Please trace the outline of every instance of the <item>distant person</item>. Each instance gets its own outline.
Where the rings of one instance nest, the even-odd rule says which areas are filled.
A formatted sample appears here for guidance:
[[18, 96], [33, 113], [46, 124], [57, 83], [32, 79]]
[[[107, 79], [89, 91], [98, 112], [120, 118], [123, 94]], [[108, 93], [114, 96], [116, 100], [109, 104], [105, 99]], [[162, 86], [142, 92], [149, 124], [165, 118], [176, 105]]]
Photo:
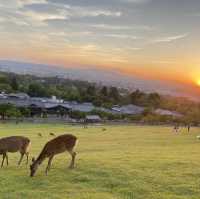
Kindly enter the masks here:
[[83, 123], [83, 128], [88, 128], [88, 125], [86, 120], [84, 120]]
[[174, 127], [174, 132], [178, 133], [179, 129], [179, 125], [176, 124]]

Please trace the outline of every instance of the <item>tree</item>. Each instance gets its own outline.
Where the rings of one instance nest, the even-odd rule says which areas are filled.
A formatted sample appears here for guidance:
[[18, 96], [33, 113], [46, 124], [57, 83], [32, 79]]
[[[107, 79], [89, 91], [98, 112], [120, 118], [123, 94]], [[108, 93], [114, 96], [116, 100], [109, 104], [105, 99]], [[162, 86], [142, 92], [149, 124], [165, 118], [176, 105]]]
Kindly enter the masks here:
[[20, 88], [19, 87], [17, 79], [14, 75], [11, 79], [11, 80], [10, 84], [13, 90], [16, 91]]
[[9, 84], [1, 83], [0, 84], [0, 92], [4, 92], [8, 93], [12, 92], [12, 89], [10, 85]]
[[150, 93], [148, 97], [148, 102], [150, 106], [155, 108], [159, 107], [160, 103], [161, 103], [161, 99], [159, 94], [157, 93]]
[[93, 102], [93, 105], [98, 107], [102, 106], [102, 102], [103, 104], [102, 100], [97, 98], [97, 100], [96, 98]]
[[86, 115], [86, 113], [78, 111], [71, 111], [70, 113], [70, 117], [76, 119], [85, 119]]
[[0, 114], [2, 119], [4, 120], [6, 116], [7, 117], [20, 117], [21, 115], [20, 111], [13, 105], [8, 103], [9, 104], [0, 104]]
[[106, 86], [102, 86], [104, 87], [100, 90], [100, 95], [104, 97], [107, 97], [108, 95], [108, 90]]
[[146, 94], [142, 92], [138, 89], [137, 90], [131, 93], [130, 96], [130, 100], [132, 104], [139, 105], [146, 105], [147, 100], [146, 99]]
[[109, 93], [109, 97], [111, 98], [116, 102], [118, 102], [120, 97], [118, 90], [116, 87], [111, 87]]
[[17, 119], [22, 116], [20, 111], [15, 107], [13, 105], [13, 107], [7, 110], [6, 112], [6, 116], [9, 117], [15, 117]]
[[28, 94], [32, 97], [47, 97], [48, 95], [47, 91], [46, 90], [42, 84], [38, 83], [32, 83], [29, 85]]
[[9, 84], [9, 79], [6, 75], [2, 74], [0, 76], [0, 84]]
[[20, 107], [19, 110], [22, 116], [26, 117], [30, 117], [31, 113], [31, 110], [28, 108], [24, 107]]
[[91, 96], [95, 96], [96, 94], [96, 90], [95, 86], [92, 85], [88, 87], [86, 92], [87, 94], [87, 95]]

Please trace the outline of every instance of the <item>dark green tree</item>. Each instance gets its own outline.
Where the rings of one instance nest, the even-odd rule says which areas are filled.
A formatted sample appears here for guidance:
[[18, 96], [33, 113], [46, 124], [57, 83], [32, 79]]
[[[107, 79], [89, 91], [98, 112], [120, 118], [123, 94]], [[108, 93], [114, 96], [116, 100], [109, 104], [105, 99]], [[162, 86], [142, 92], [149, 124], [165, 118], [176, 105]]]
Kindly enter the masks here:
[[45, 97], [49, 96], [46, 89], [45, 88], [42, 84], [38, 83], [32, 83], [29, 85], [28, 94], [32, 97]]
[[145, 94], [138, 89], [137, 90], [131, 93], [130, 95], [130, 99], [132, 104], [141, 105], [145, 102], [144, 101]]
[[117, 88], [115, 87], [111, 87], [109, 93], [109, 97], [113, 99], [114, 101], [114, 102], [118, 103], [120, 98], [119, 92]]
[[6, 104], [0, 104], [0, 111], [1, 119], [3, 120], [7, 117], [19, 117], [21, 115], [20, 112], [14, 105], [8, 103]]
[[100, 95], [104, 97], [107, 97], [108, 95], [108, 88], [105, 86], [104, 85], [100, 91]]
[[13, 90], [16, 91], [20, 88], [19, 87], [17, 79], [14, 75], [11, 79], [11, 80], [10, 84]]
[[157, 93], [150, 93], [148, 96], [148, 100], [149, 106], [156, 108], [159, 107], [160, 103], [161, 103], [161, 99], [159, 94]]
[[86, 93], [87, 91], [87, 95], [91, 96], [95, 96], [96, 94], [96, 90], [95, 86], [92, 85], [88, 87]]

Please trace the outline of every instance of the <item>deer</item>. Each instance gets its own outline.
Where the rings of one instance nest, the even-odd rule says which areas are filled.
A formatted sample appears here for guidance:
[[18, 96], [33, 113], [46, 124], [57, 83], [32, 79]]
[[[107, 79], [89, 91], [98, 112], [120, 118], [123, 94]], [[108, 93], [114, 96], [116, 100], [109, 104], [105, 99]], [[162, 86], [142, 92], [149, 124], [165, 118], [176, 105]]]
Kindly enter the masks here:
[[37, 134], [39, 135], [37, 136], [42, 137], [42, 134], [40, 133]]
[[55, 134], [53, 133], [49, 133], [50, 136], [55, 136]]
[[8, 157], [7, 153], [9, 152], [11, 153], [20, 152], [21, 156], [18, 162], [18, 165], [20, 165], [23, 159], [24, 155], [26, 155], [26, 164], [28, 164], [29, 155], [30, 145], [31, 147], [31, 142], [29, 138], [21, 136], [11, 136], [9, 137], [1, 138], [0, 141], [0, 154], [3, 155], [2, 163], [1, 164], [1, 168], [3, 167], [5, 158], [6, 158], [7, 165], [8, 167]]
[[72, 158], [69, 167], [71, 169], [75, 168], [74, 167], [76, 154], [77, 154], [74, 150], [75, 144], [76, 146], [77, 139], [78, 138], [71, 134], [64, 134], [59, 136], [47, 142], [45, 145], [36, 160], [35, 158], [32, 159], [32, 163], [30, 166], [30, 177], [34, 177], [36, 172], [38, 168], [47, 157], [48, 159], [48, 163], [45, 172], [47, 176], [50, 170], [52, 161], [54, 156], [58, 154], [62, 153], [66, 151], [70, 154]]

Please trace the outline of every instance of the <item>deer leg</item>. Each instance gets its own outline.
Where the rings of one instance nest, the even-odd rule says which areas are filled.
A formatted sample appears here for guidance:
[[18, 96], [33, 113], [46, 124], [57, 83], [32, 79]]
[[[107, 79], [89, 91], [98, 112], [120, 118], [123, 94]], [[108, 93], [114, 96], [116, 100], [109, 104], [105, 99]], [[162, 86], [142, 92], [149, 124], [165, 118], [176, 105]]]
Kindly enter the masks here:
[[6, 155], [4, 153], [3, 156], [1, 167], [2, 169]]
[[48, 171], [50, 171], [51, 163], [53, 159], [53, 156], [50, 156], [49, 159], [48, 164], [46, 168], [46, 175], [48, 175]]
[[24, 154], [25, 153], [21, 153], [21, 155], [20, 159], [18, 163], [18, 165], [20, 165], [22, 160], [23, 160]]
[[71, 164], [70, 162], [69, 168], [72, 169], [74, 168], [75, 162], [75, 158], [77, 153], [73, 151], [69, 151], [69, 152], [72, 157]]
[[29, 157], [29, 153], [26, 153], [26, 165], [28, 165]]
[[5, 158], [6, 156], [7, 167], [8, 165], [8, 155], [6, 154]]

